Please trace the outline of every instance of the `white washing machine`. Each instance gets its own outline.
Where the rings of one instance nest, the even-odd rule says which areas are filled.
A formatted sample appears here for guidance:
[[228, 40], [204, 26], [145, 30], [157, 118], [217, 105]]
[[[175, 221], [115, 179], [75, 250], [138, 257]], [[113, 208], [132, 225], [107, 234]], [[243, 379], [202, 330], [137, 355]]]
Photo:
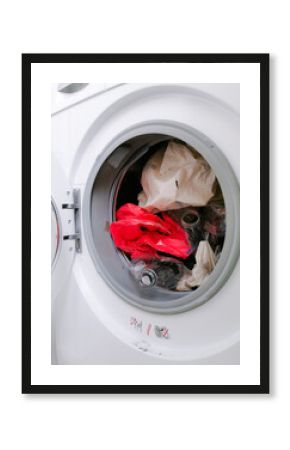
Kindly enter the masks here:
[[[52, 364], [239, 364], [239, 325], [240, 321], [239, 294], [239, 84], [130, 84], [100, 85], [75, 83], [53, 85], [52, 90], [52, 262]], [[198, 289], [187, 292], [170, 291], [155, 286], [148, 290], [139, 285], [132, 275], [125, 257], [114, 245], [108, 228], [115, 216], [117, 192], [128, 169], [156, 144], [171, 139], [176, 139], [194, 147], [213, 169], [222, 189], [226, 211], [226, 231], [224, 245], [216, 267], [208, 278]]]

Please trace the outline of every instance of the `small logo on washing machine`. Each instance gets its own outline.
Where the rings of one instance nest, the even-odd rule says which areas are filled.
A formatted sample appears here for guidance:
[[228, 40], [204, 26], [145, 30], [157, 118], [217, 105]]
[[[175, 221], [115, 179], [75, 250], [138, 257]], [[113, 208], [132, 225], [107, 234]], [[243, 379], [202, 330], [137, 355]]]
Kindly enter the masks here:
[[155, 324], [149, 323], [144, 323], [143, 325], [143, 321], [139, 320], [135, 317], [131, 317], [130, 320], [130, 326], [134, 328], [137, 332], [144, 334], [148, 335], [146, 336], [154, 335], [159, 338], [163, 338], [168, 339], [169, 337], [169, 329], [165, 326], [160, 326]]

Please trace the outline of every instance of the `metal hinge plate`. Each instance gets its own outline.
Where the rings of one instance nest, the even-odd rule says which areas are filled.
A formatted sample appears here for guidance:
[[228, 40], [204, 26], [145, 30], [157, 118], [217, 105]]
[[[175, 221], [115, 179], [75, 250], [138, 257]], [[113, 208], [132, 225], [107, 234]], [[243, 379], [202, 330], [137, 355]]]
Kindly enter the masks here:
[[75, 247], [76, 251], [80, 253], [82, 249], [81, 242], [81, 237], [80, 214], [80, 206], [81, 208], [80, 199], [80, 189], [73, 189], [73, 202], [71, 203], [63, 203], [62, 205], [62, 209], [71, 210], [75, 211], [74, 212], [74, 233], [63, 235], [63, 240], [74, 240], [75, 242]]

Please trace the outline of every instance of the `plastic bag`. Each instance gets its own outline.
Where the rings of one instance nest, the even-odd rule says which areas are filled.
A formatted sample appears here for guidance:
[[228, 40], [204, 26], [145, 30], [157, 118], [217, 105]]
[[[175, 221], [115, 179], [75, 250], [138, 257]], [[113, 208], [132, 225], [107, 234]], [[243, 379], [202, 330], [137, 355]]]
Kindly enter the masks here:
[[185, 274], [177, 284], [176, 290], [181, 291], [185, 291], [189, 290], [194, 287], [200, 286], [210, 274], [213, 270], [215, 266], [217, 261], [217, 257], [213, 251], [208, 241], [200, 241], [196, 254], [196, 263], [192, 270], [192, 271], [187, 270]]
[[183, 208], [189, 206], [205, 206], [214, 195], [216, 187], [216, 178], [214, 173], [208, 164], [196, 151], [192, 150], [180, 143], [170, 141], [165, 150], [161, 149], [152, 156], [145, 165], [142, 172], [141, 182], [143, 190], [138, 195], [138, 204], [149, 211], [154, 212]]
[[150, 213], [144, 209], [130, 203], [128, 203], [119, 208], [116, 214], [117, 221], [110, 224], [110, 232], [116, 247], [122, 250], [130, 255], [132, 259], [141, 259], [145, 261], [153, 258], [158, 259], [162, 257], [158, 252], [164, 253], [185, 259], [189, 256], [192, 250], [188, 237], [184, 229], [165, 213], [160, 217]]

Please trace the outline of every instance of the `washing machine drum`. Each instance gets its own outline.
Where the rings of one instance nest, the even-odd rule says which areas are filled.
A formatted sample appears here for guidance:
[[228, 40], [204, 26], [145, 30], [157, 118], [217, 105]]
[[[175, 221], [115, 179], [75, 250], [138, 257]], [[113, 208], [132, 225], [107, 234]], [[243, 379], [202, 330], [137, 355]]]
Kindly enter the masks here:
[[[218, 160], [218, 171], [203, 156], [202, 147], [211, 145], [208, 141], [200, 144], [200, 149], [171, 135], [153, 133], [135, 136], [115, 148], [106, 159], [100, 161], [95, 174], [91, 196], [91, 233], [93, 241], [91, 252], [99, 273], [117, 294], [126, 301], [140, 308], [153, 312], [173, 313], [186, 311], [207, 301], [224, 285], [235, 265], [239, 251], [238, 184], [232, 171], [220, 152]], [[200, 167], [200, 171], [195, 174], [190, 171], [190, 162], [183, 160], [183, 170], [178, 172], [178, 165], [184, 156], [178, 153], [181, 149], [191, 155]], [[168, 148], [177, 159], [176, 169], [173, 162], [164, 175], [164, 158]], [[205, 189], [205, 199], [198, 201], [198, 195], [193, 195], [192, 201], [186, 189], [192, 192], [192, 184], [202, 194]], [[162, 177], [168, 178], [165, 186], [175, 185], [171, 193], [162, 191], [160, 181]], [[182, 181], [183, 197], [179, 195], [179, 181], [175, 176], [177, 172], [187, 178]], [[156, 189], [160, 198], [148, 197], [148, 183]], [[208, 195], [209, 185], [212, 190], [212, 195]]]

